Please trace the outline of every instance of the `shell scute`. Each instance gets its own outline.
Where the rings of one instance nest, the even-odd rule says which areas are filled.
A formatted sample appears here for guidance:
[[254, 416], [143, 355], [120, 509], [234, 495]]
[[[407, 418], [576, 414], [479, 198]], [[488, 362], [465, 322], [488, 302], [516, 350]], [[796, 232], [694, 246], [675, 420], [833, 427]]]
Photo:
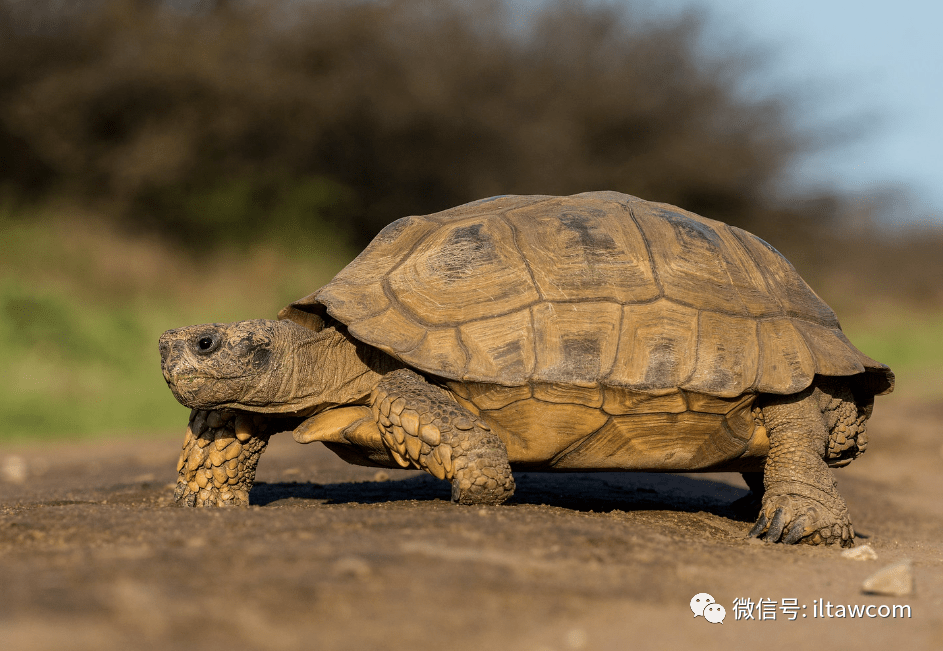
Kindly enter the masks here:
[[746, 448], [746, 443], [733, 435], [724, 425], [724, 416], [691, 412], [678, 413], [645, 413], [611, 417], [606, 424], [575, 447], [555, 460], [553, 467], [571, 469], [618, 469], [648, 471], [669, 470], [692, 470], [712, 467], [719, 463], [739, 456]]
[[736, 317], [705, 311], [699, 313], [698, 336], [695, 352], [695, 367], [691, 376], [682, 386], [684, 390], [724, 397], [732, 397], [740, 395], [753, 386], [756, 376], [759, 358], [759, 351], [756, 335], [756, 321], [751, 318]]
[[622, 304], [652, 300], [660, 294], [647, 254], [642, 234], [632, 219], [625, 203], [600, 201], [575, 204], [563, 197], [508, 211], [506, 218], [514, 227], [517, 246], [528, 262], [536, 285], [543, 299], [550, 301], [609, 301]]
[[539, 300], [539, 295], [531, 280], [525, 261], [514, 245], [511, 228], [498, 216], [472, 216], [459, 221], [444, 224], [422, 241], [403, 262], [389, 273], [388, 283], [393, 297], [410, 316], [433, 327], [460, 324], [471, 320], [491, 317], [521, 309]]
[[757, 265], [763, 272], [771, 292], [778, 298], [786, 315], [823, 325], [832, 328], [840, 328], [837, 318], [832, 310], [815, 293], [805, 282], [792, 265], [776, 249], [760, 238], [738, 228], [730, 227]]
[[811, 383], [816, 371], [815, 359], [803, 337], [793, 324], [792, 320], [787, 318], [777, 318], [759, 321], [757, 334], [760, 348], [764, 351], [768, 361], [760, 366], [757, 381], [757, 390], [766, 392], [779, 390], [785, 393], [793, 393], [801, 390]]
[[696, 349], [697, 340], [698, 310], [674, 303], [666, 299], [661, 299], [652, 303], [624, 307], [617, 356], [612, 372], [604, 381], [608, 386], [620, 386], [649, 393], [668, 393], [676, 391], [690, 376], [694, 369], [695, 356], [691, 353]]
[[500, 384], [517, 385], [527, 384], [533, 373], [535, 363], [534, 340], [532, 334], [531, 314], [529, 310], [522, 310], [514, 313], [491, 319], [475, 321], [461, 325], [459, 329], [461, 340], [470, 357], [465, 373], [461, 379], [468, 381], [490, 382], [500, 378]]
[[619, 337], [619, 329], [623, 307], [614, 303], [589, 301], [577, 303], [540, 303], [532, 308], [536, 356], [536, 365], [532, 379], [542, 382], [560, 382], [585, 386], [594, 386], [609, 373], [614, 363]]
[[747, 316], [748, 311], [731, 283], [727, 268], [735, 263], [728, 259], [727, 247], [717, 231], [719, 227], [700, 217], [659, 204], [634, 207], [633, 213], [641, 228], [650, 249], [655, 271], [666, 297], [699, 309], [710, 310]]

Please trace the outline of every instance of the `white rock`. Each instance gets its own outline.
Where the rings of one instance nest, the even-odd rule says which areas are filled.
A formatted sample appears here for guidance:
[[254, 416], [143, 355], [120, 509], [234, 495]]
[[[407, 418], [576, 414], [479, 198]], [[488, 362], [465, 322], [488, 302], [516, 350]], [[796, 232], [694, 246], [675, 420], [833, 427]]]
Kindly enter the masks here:
[[913, 577], [911, 561], [907, 559], [883, 568], [866, 579], [863, 584], [862, 589], [865, 593], [895, 596], [905, 596], [913, 593]]
[[841, 556], [848, 559], [861, 561], [876, 560], [878, 557], [876, 553], [870, 545], [867, 544], [863, 545], [859, 545], [841, 552]]

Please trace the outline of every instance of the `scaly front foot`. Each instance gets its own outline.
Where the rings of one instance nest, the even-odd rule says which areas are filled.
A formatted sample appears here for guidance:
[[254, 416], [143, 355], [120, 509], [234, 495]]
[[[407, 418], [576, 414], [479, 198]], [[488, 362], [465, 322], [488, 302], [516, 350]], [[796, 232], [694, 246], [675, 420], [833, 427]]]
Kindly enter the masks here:
[[444, 390], [428, 383], [419, 375], [405, 368], [388, 374], [379, 384], [371, 398], [372, 408], [384, 442], [394, 459], [403, 467], [413, 466], [426, 470], [438, 478], [450, 481], [452, 485], [452, 501], [463, 504], [500, 504], [513, 494], [515, 486], [504, 443], [485, 423], [459, 404]]
[[248, 506], [250, 490], [254, 481], [258, 461], [270, 438], [263, 419], [249, 414], [220, 411], [192, 410], [186, 437], [177, 467], [179, 473], [174, 498], [178, 505], [194, 507], [211, 506]]

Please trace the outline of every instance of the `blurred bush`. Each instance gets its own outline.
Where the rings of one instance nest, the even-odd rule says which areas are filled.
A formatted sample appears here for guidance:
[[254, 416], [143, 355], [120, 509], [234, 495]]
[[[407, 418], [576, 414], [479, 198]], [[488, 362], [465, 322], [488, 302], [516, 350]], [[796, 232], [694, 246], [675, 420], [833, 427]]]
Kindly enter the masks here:
[[705, 56], [706, 21], [699, 13], [642, 21], [629, 5], [565, 2], [540, 4], [526, 23], [515, 22], [511, 5], [502, 2], [393, 0], [364, 2], [274, 0], [266, 3], [135, 0], [33, 1], [0, 0], [0, 185], [21, 198], [57, 194], [75, 198], [191, 244], [253, 239], [268, 232], [299, 233], [310, 220], [347, 226], [361, 244], [388, 222], [407, 214], [431, 212], [489, 195], [511, 193], [565, 194], [595, 189], [612, 189], [671, 203], [757, 231], [794, 233], [800, 216], [818, 222], [830, 213], [771, 200], [784, 173], [815, 141], [798, 128], [784, 99], [751, 100], [742, 90], [759, 65], [749, 52]]

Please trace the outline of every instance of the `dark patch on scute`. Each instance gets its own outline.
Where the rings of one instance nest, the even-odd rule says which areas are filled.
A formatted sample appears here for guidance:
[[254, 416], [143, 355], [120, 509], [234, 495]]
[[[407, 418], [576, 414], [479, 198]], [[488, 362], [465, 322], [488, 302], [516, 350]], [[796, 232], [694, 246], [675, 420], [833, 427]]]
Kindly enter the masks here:
[[700, 383], [702, 390], [709, 393], [723, 394], [732, 386], [736, 385], [738, 380], [730, 370], [724, 366], [717, 366], [712, 368], [709, 377]]
[[673, 342], [669, 341], [662, 341], [652, 347], [649, 359], [649, 364], [646, 372], [644, 381], [646, 386], [651, 387], [663, 387], [667, 384], [664, 378], [670, 378], [674, 376], [674, 371], [678, 363], [678, 353]]
[[510, 341], [494, 350], [494, 360], [500, 362], [505, 362], [509, 360], [523, 360], [522, 349], [522, 345], [520, 341], [514, 340], [515, 341]]
[[655, 212], [672, 226], [681, 241], [698, 241], [703, 244], [719, 248], [723, 246], [721, 238], [711, 227], [681, 213], [677, 213], [663, 209], [657, 209]]
[[456, 228], [451, 232], [441, 248], [437, 253], [435, 268], [447, 279], [456, 279], [465, 278], [475, 273], [476, 269], [493, 264], [498, 258], [494, 243], [483, 229], [483, 224], [477, 223]]
[[587, 336], [571, 336], [562, 338], [562, 347], [567, 367], [582, 376], [594, 376], [598, 373], [602, 347], [602, 343], [597, 337]]
[[591, 210], [591, 214], [567, 212], [559, 216], [559, 222], [575, 233], [580, 246], [592, 253], [615, 250], [618, 248], [611, 236], [599, 227], [594, 217], [605, 217], [605, 212], [598, 210]]

